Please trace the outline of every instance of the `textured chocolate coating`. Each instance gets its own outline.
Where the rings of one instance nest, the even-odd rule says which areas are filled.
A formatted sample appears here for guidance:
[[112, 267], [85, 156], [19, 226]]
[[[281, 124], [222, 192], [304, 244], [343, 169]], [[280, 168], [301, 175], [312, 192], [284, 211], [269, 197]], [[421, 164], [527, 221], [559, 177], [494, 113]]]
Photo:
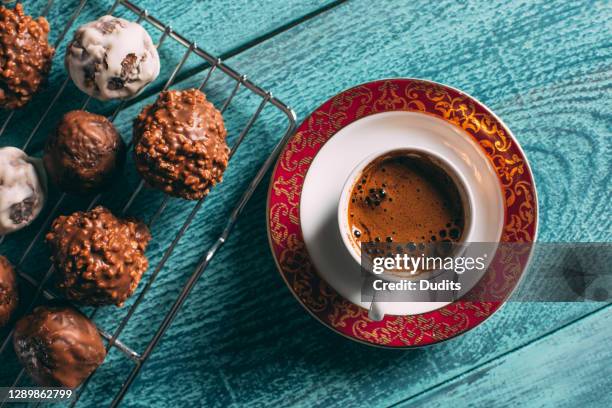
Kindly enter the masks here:
[[30, 224], [39, 214], [46, 202], [46, 177], [40, 160], [29, 157], [20, 149], [13, 147], [0, 148], [0, 235], [5, 235], [23, 228]]
[[97, 20], [85, 24], [78, 28], [71, 43], [68, 47], [65, 58], [65, 64], [75, 85], [84, 92], [100, 100], [121, 99], [128, 99], [137, 95], [151, 82], [159, 75], [160, 67], [158, 52], [148, 33], [140, 24], [111, 16], [103, 16]]
[[16, 275], [12, 265], [10, 263], [4, 256], [0, 256], [0, 328], [4, 327], [10, 320], [14, 312], [18, 305], [19, 299]]
[[51, 249], [58, 289], [67, 298], [81, 304], [92, 305], [104, 305], [113, 304], [121, 306], [136, 289], [141, 278], [149, 265], [144, 253], [151, 237], [148, 228], [143, 224], [133, 220], [116, 218], [107, 208], [99, 206], [88, 212], [76, 212], [68, 216], [60, 216], [53, 223], [51, 230], [45, 237]]
[[48, 138], [43, 159], [49, 177], [62, 191], [78, 193], [89, 193], [98, 192], [109, 185], [122, 169], [125, 161], [126, 150], [125, 144], [111, 122], [102, 116], [83, 111], [77, 110], [64, 115], [55, 132]]
[[40, 386], [76, 388], [104, 361], [106, 354], [104, 345], [95, 325], [86, 317], [74, 308], [66, 306], [41, 306], [34, 309], [32, 314], [24, 317], [17, 322], [13, 339], [15, 353], [27, 372]]
[[54, 50], [48, 43], [49, 24], [45, 18], [41, 17], [34, 19], [30, 16], [25, 15], [21, 4], [17, 4], [13, 10], [0, 6], [0, 107], [7, 109], [14, 109], [19, 108], [27, 104], [38, 90], [50, 71]]
[[162, 92], [155, 103], [144, 108], [134, 123], [134, 156], [138, 171], [148, 184], [163, 191], [167, 194], [193, 200], [199, 199], [205, 196], [211, 187], [222, 180], [222, 176], [228, 162], [229, 152], [226, 142], [226, 131], [221, 113], [208, 101], [203, 93], [196, 89]]

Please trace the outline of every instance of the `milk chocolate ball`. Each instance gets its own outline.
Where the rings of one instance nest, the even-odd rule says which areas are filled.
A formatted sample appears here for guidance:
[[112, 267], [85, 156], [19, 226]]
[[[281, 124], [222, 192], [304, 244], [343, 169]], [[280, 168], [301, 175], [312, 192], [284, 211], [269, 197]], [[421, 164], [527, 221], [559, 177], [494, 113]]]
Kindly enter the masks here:
[[34, 309], [32, 314], [24, 317], [17, 322], [13, 339], [15, 353], [27, 372], [35, 382], [42, 386], [76, 388], [104, 361], [106, 354], [104, 345], [95, 325], [86, 317], [74, 308], [66, 306], [41, 306]]
[[48, 138], [43, 159], [50, 180], [63, 191], [80, 194], [85, 194], [98, 192], [109, 186], [122, 170], [125, 161], [126, 151], [125, 144], [113, 125], [108, 119], [102, 116], [84, 111], [78, 110], [65, 114], [54, 133]]
[[0, 256], [0, 328], [4, 327], [11, 319], [18, 305], [19, 299], [16, 274], [13, 267], [10, 263], [4, 256]]
[[24, 13], [22, 4], [17, 4], [13, 10], [0, 5], [0, 107], [7, 109], [14, 109], [22, 107], [28, 103], [46, 79], [51, 67], [54, 50], [48, 43], [49, 24], [44, 17], [34, 18]]
[[222, 176], [228, 162], [229, 152], [226, 142], [226, 131], [221, 113], [208, 101], [203, 93], [196, 89], [180, 91], [175, 90], [162, 92], [155, 103], [144, 108], [134, 123], [134, 157], [138, 171], [148, 184], [170, 195], [192, 200], [200, 199], [206, 195], [211, 187], [222, 180]]
[[76, 86], [84, 92], [100, 100], [123, 99], [128, 99], [137, 95], [151, 82], [158, 77], [160, 69], [160, 63], [157, 50], [148, 33], [140, 24], [111, 16], [104, 16], [99, 19], [79, 27], [67, 49], [65, 63], [70, 75]]
[[88, 212], [79, 211], [67, 216], [60, 216], [53, 223], [51, 230], [46, 236], [46, 240], [50, 247], [55, 268], [55, 276], [58, 289], [66, 298], [80, 304], [100, 306], [113, 304], [119, 306], [135, 291], [143, 274], [149, 265], [144, 252], [151, 237], [148, 229], [143, 223], [130, 219], [122, 219], [115, 216], [106, 208], [99, 206]]
[[46, 176], [40, 160], [29, 157], [22, 150], [12, 147], [0, 148], [0, 235], [5, 235], [21, 229], [30, 224], [40, 213], [46, 201]]

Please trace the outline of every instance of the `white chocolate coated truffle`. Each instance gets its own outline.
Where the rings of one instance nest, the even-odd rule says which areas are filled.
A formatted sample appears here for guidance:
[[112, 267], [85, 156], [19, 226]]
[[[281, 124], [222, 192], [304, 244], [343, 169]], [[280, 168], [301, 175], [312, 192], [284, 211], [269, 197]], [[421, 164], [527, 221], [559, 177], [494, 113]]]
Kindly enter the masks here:
[[158, 77], [160, 69], [160, 64], [158, 52], [148, 33], [140, 24], [107, 15], [102, 17], [95, 21], [85, 24], [78, 28], [72, 41], [67, 48], [65, 63], [71, 77], [77, 87], [84, 92], [100, 100], [123, 99], [128, 99], [137, 95], [151, 82]]
[[30, 224], [38, 215], [42, 209], [46, 200], [46, 178], [40, 164], [40, 159], [34, 159], [29, 157], [20, 149], [13, 147], [0, 148], [0, 235], [4, 235], [18, 230]]

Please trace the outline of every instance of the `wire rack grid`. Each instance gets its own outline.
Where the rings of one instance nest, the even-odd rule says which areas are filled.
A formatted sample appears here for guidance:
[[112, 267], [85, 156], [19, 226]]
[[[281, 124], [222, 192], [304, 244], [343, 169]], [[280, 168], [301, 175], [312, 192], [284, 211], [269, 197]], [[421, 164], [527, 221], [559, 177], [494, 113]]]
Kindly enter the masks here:
[[[241, 87], [247, 89], [261, 100], [232, 145], [229, 158], [233, 156], [266, 106], [270, 105], [281, 112], [287, 120], [287, 127], [283, 137], [259, 169], [232, 209], [221, 233], [211, 246], [205, 251], [144, 350], [140, 353], [117, 339], [136, 312], [146, 293], [150, 290], [159, 274], [173, 253], [201, 207], [205, 198], [198, 201], [187, 214], [182, 225], [166, 249], [157, 265], [145, 275], [146, 282], [140, 282], [144, 286], [115, 329], [111, 331], [98, 327], [100, 333], [107, 343], [107, 351], [114, 347], [131, 362], [131, 368], [112, 400], [110, 407], [118, 406], [156, 346], [176, 316], [187, 297], [217, 252], [225, 242], [243, 209], [296, 126], [296, 114], [285, 104], [216, 57], [175, 31], [169, 26], [129, 0], [116, 0], [106, 14], [112, 14], [122, 7], [129, 11], [137, 22], [145, 21], [161, 33], [156, 43], [159, 49], [168, 39], [177, 43], [186, 50], [169, 75], [162, 90], [167, 90], [174, 82], [189, 57], [195, 55], [207, 64], [199, 89], [204, 89], [214, 73], [221, 73], [234, 84], [220, 109], [223, 114]], [[33, 295], [25, 311], [30, 312], [41, 297], [48, 300], [56, 299], [56, 295], [46, 286], [53, 273], [53, 265], [49, 268], [42, 278], [38, 279], [23, 270], [22, 266], [35, 245], [42, 237], [68, 196], [63, 192], [53, 205], [48, 215], [15, 265], [20, 279], [33, 289]], [[67, 76], [23, 144], [23, 150], [27, 150], [42, 124], [62, 96], [69, 82]], [[85, 7], [87, 0], [80, 0], [54, 43], [56, 49], [63, 41]], [[141, 180], [121, 209], [121, 215], [127, 212], [145, 185]], [[149, 226], [156, 222], [168, 204], [169, 197], [165, 195], [159, 206], [148, 221]], [[70, 406], [75, 406], [92, 377], [90, 376], [78, 390]], [[11, 342], [13, 330], [2, 341], [0, 348], [0, 358]], [[5, 132], [14, 115], [12, 110], [0, 127], [0, 136]], [[109, 118], [113, 122], [127, 103], [123, 101], [119, 104]], [[48, 0], [40, 14], [45, 17], [52, 7], [54, 0]], [[17, 387], [25, 374], [22, 368], [11, 386]], [[92, 199], [88, 206], [89, 210], [101, 201], [102, 193]], [[80, 108], [85, 110], [91, 101], [89, 96]], [[100, 309], [94, 308], [88, 315], [93, 319]], [[0, 401], [0, 408], [4, 406], [7, 401]]]

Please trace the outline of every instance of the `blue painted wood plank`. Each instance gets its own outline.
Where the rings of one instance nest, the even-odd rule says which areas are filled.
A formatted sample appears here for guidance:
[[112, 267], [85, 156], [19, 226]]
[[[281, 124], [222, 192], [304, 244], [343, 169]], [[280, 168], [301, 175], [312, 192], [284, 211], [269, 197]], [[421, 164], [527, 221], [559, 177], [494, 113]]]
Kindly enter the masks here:
[[134, 2], [141, 7], [150, 10], [151, 14], [161, 17], [178, 31], [189, 34], [189, 38], [196, 40], [200, 46], [217, 55], [222, 55], [242, 47], [246, 44], [280, 28], [300, 21], [306, 16], [333, 3], [333, 0], [293, 0], [280, 2], [275, 0], [261, 0], [257, 1], [239, 0], [170, 1], [140, 0]]
[[[605, 3], [581, 4], [552, 3], [412, 3], [354, 1], [338, 7], [230, 59], [229, 63], [289, 102], [303, 118], [314, 106], [349, 85], [391, 75], [425, 77], [465, 89], [494, 109], [507, 122], [531, 158], [539, 188], [542, 213], [541, 240], [612, 241], [608, 215], [611, 209], [609, 184], [610, 154], [610, 110], [601, 102], [610, 97], [610, 49], [605, 47], [608, 31], [604, 18], [610, 7]], [[264, 216], [266, 186], [260, 187], [232, 236], [190, 298], [125, 402], [136, 407], [203, 404], [208, 406], [247, 405], [251, 406], [388, 405], [413, 396], [529, 343], [600, 307], [596, 304], [510, 304], [481, 327], [458, 339], [432, 348], [407, 352], [371, 349], [348, 341], [316, 323], [295, 301], [276, 272], [267, 247]], [[216, 188], [120, 340], [142, 350], [203, 251], [219, 231], [230, 206], [283, 131], [283, 119], [268, 109], [241, 151], [232, 162], [223, 184]], [[114, 353], [94, 378], [82, 404], [95, 407], [107, 402], [124, 377], [125, 360]], [[158, 260], [192, 204], [173, 201], [153, 231], [157, 239], [148, 251], [153, 263]], [[225, 115], [233, 138], [257, 102], [242, 95]], [[138, 179], [129, 163], [129, 175], [104, 202], [118, 209]], [[133, 214], [148, 217], [162, 196], [148, 190], [135, 203]], [[103, 327], [114, 328], [125, 311], [107, 307], [96, 321]], [[217, 78], [206, 91], [218, 105], [227, 93], [227, 84]], [[123, 136], [130, 137], [129, 121], [141, 107], [140, 103], [128, 109], [119, 123]], [[36, 262], [47, 255], [41, 244], [27, 266], [40, 275], [45, 269]], [[26, 232], [3, 244], [19, 255]], [[202, 77], [195, 77], [178, 85], [184, 87], [197, 83]]]
[[[610, 51], [592, 53], [592, 48], [606, 41], [607, 33], [601, 12], [593, 14], [589, 10], [603, 5], [531, 4], [532, 13], [518, 13], [525, 5], [432, 3], [397, 6], [397, 2], [377, 2], [375, 10], [369, 2], [351, 2], [289, 31], [231, 60], [238, 69], [247, 70], [251, 60], [275, 60], [267, 69], [250, 74], [288, 102], [304, 117], [314, 106], [345, 87], [376, 78], [394, 76], [424, 77], [462, 88], [488, 104], [509, 124], [531, 159], [539, 186], [542, 208], [541, 241], [611, 240], [609, 225], [610, 202], [601, 198], [609, 195], [609, 135], [610, 111], [600, 103], [610, 92], [610, 74], [601, 68], [609, 61]], [[601, 306], [594, 304], [510, 304], [488, 322], [462, 338], [428, 349], [404, 353], [370, 349], [355, 345], [317, 325], [286, 295], [269, 256], [244, 258], [245, 253], [261, 254], [266, 246], [262, 189], [253, 201], [235, 234], [196, 291], [143, 376], [142, 383], [149, 383], [162, 376], [169, 380], [155, 397], [170, 404], [173, 387], [179, 388], [183, 404], [195, 397], [213, 405], [230, 401], [238, 405], [388, 405], [435, 385], [537, 338]], [[525, 49], [515, 36], [497, 36], [496, 29], [510, 21], [532, 43]], [[138, 384], [129, 398], [134, 405], [147, 396], [147, 386]], [[560, 32], [556, 54], [540, 52], [550, 47], [550, 33]], [[529, 64], [523, 64], [519, 58], [502, 60], [499, 49], [507, 55], [525, 53]], [[200, 333], [187, 345], [182, 344], [186, 332]], [[211, 383], [208, 374], [218, 370], [218, 379]], [[207, 379], [192, 378], [194, 373], [206, 373]], [[293, 49], [289, 55], [279, 54], [278, 49]]]
[[[185, 5], [177, 9], [175, 2], [159, 4], [150, 1], [143, 7], [154, 6], [156, 10], [152, 14], [175, 24], [182, 33], [194, 38], [202, 39], [212, 47], [207, 49], [220, 54], [230, 54], [251, 44], [267, 34], [303, 18], [329, 2], [286, 2], [280, 10], [278, 4], [270, 2], [195, 3], [189, 14]], [[132, 329], [132, 334], [125, 337], [129, 345], [142, 352], [158, 325], [203, 251], [217, 236], [229, 213], [231, 207], [261, 162], [262, 156], [248, 156], [242, 160], [242, 179], [228, 174], [229, 179], [225, 184], [233, 193], [224, 195], [227, 201], [217, 199], [212, 206], [205, 205], [200, 213], [211, 212], [210, 216], [198, 220], [188, 241], [191, 245], [179, 247], [165, 270], [171, 275], [163, 274], [151, 293], [152, 303], [144, 302], [135, 321], [128, 329]], [[25, 109], [16, 114], [2, 139], [2, 144], [20, 146], [28, 136], [53, 95], [66, 77], [62, 64], [63, 47], [59, 48], [49, 86]], [[153, 230], [156, 238], [150, 246], [148, 253], [152, 269], [162, 257], [193, 204], [173, 200]], [[38, 155], [46, 137], [63, 112], [81, 107], [85, 97], [69, 84], [67, 90], [37, 132], [30, 150]], [[261, 100], [241, 90], [226, 113], [226, 119], [231, 141], [235, 139]], [[123, 356], [112, 351], [100, 375], [104, 375], [106, 368], [111, 369], [107, 379], [115, 386], [111, 388], [92, 387], [99, 400], [108, 403], [131, 366]], [[3, 243], [1, 251], [17, 262], [50, 210], [49, 205], [44, 215], [30, 228], [7, 238]], [[118, 211], [125, 203], [139, 180], [130, 162], [126, 178], [119, 180], [114, 192], [103, 196], [102, 203]], [[47, 251], [39, 239], [22, 268], [36, 277], [42, 277], [48, 268]], [[54, 2], [49, 19], [52, 25], [51, 41], [56, 41], [60, 28], [69, 17], [78, 1]], [[148, 219], [162, 199], [161, 193], [146, 190], [137, 200], [130, 214]], [[229, 93], [229, 85], [217, 71], [206, 90], [210, 98], [220, 107]], [[177, 47], [167, 49], [167, 40], [161, 52], [162, 60], [166, 65], [158, 84], [151, 85], [152, 91], [159, 88], [185, 49]], [[131, 135], [131, 121], [145, 103], [153, 100], [150, 96], [148, 100], [131, 102], [126, 113], [118, 120], [121, 133], [128, 140]], [[108, 308], [101, 313], [96, 323], [111, 333], [127, 311], [127, 307], [122, 309]], [[110, 5], [110, 1], [93, 2], [89, 0], [75, 26], [103, 14]], [[10, 385], [16, 369], [12, 355], [4, 355], [0, 372], [0, 385]], [[60, 213], [65, 214], [85, 207], [91, 199], [69, 197], [60, 208]], [[269, 136], [270, 142], [264, 145], [247, 138], [246, 148], [258, 146], [269, 150], [275, 141], [264, 129], [256, 132], [260, 139]], [[220, 27], [214, 31], [188, 32], [214, 19]], [[284, 119], [268, 107], [261, 118], [281, 124]], [[109, 113], [114, 108], [103, 104], [91, 103], [87, 109], [100, 113]], [[183, 77], [190, 68], [202, 65], [202, 61], [192, 58], [180, 73]], [[47, 2], [28, 2], [26, 8], [34, 14]], [[59, 193], [52, 188], [50, 202], [57, 200]], [[27, 304], [29, 290], [24, 288], [23, 304]], [[238, 17], [249, 15], [248, 22], [240, 23]], [[96, 405], [98, 399], [92, 398], [90, 404]], [[198, 82], [205, 77], [198, 75]], [[164, 280], [171, 282], [164, 286]]]
[[[609, 59], [609, 53], [591, 55], [590, 49], [606, 40], [606, 30], [589, 11], [591, 6], [533, 5], [538, 11], [521, 17], [515, 7], [443, 4], [392, 9], [392, 3], [377, 4], [376, 13], [367, 12], [368, 4], [363, 2], [344, 5], [236, 58], [234, 65], [246, 69], [249, 60], [276, 56], [276, 62], [257, 78], [297, 109], [301, 117], [327, 97], [351, 84], [385, 76], [415, 76], [433, 79], [463, 88], [488, 104], [505, 119], [532, 158], [542, 205], [541, 240], [610, 240], [609, 220], [610, 202], [599, 198], [609, 195], [609, 146], [605, 142], [609, 128], [609, 113], [598, 103], [610, 90], [609, 73], [600, 69]], [[594, 305], [510, 304], [483, 326], [456, 341], [425, 350], [403, 353], [365, 349], [317, 327], [276, 290], [283, 290], [282, 283], [254, 271], [275, 272], [271, 261], [240, 258], [246, 251], [265, 252], [264, 225], [252, 232], [263, 211], [262, 203], [253, 203], [254, 208], [244, 219], [240, 227], [209, 276], [209, 281], [202, 282], [180, 318], [203, 334], [195, 343], [182, 348], [171, 333], [142, 379], [150, 382], [163, 371], [167, 378], [178, 376], [166, 389], [168, 394], [174, 385], [190, 397], [206, 395], [192, 389], [212, 390], [225, 384], [219, 394], [212, 393], [205, 401], [213, 403], [217, 394], [238, 404], [273, 405], [386, 405], [423, 390], [520, 345], [524, 345], [598, 307]], [[509, 13], [517, 26], [530, 27], [521, 35], [531, 37], [532, 45], [525, 58], [530, 64], [522, 64], [520, 59], [501, 60], [497, 48], [519, 55], [523, 49], [520, 42], [497, 39], [494, 28], [506, 22]], [[218, 313], [231, 319], [213, 318], [218, 324], [197, 323], [203, 299], [209, 293], [225, 306]], [[565, 33], [556, 43], [579, 37], [585, 46], [560, 47], [555, 58], [543, 53], [556, 30]], [[204, 366], [220, 372], [218, 381], [189, 379]], [[184, 356], [177, 365], [185, 371], [168, 367], [172, 360], [162, 354], [178, 348]], [[534, 69], [539, 79], [535, 84], [522, 84], [514, 78], [531, 78]], [[146, 387], [136, 387], [131, 402], [145, 397]], [[283, 59], [276, 54], [281, 47], [295, 50]], [[478, 9], [493, 20], [484, 25]], [[246, 284], [250, 289], [245, 295], [236, 287]], [[292, 67], [288, 74], [279, 75], [287, 65]], [[239, 283], [224, 283], [245, 276]], [[565, 217], [574, 213], [579, 221]], [[550, 23], [540, 27], [540, 18]], [[558, 132], [559, 125], [570, 131]], [[569, 18], [569, 27], [560, 16]], [[383, 371], [385, 376], [371, 375]], [[601, 169], [591, 173], [588, 168]]]
[[612, 379], [609, 368], [604, 362], [612, 360], [612, 351], [609, 346], [612, 339], [612, 308], [608, 307], [574, 324], [569, 326], [464, 374], [415, 397], [401, 402], [397, 407], [427, 406], [432, 408], [452, 406], [457, 407], [489, 406], [502, 407], [539, 407], [543, 406], [566, 407], [586, 406], [591, 407], [612, 407], [612, 396], [609, 391], [612, 387]]
[[[143, 0], [133, 2], [149, 13], [188, 38], [213, 55], [223, 58], [255, 44], [268, 35], [303, 20], [336, 2], [330, 0], [320, 1], [312, 0], [304, 1], [294, 0], [283, 2], [281, 8], [278, 2], [269, 0], [255, 1], [208, 1], [186, 2]], [[48, 83], [26, 108], [16, 112], [2, 137], [2, 145], [21, 146], [34, 130], [39, 118], [47, 108], [53, 97], [59, 92], [67, 77], [63, 62], [66, 46], [78, 26], [106, 14], [114, 4], [114, 0], [70, 0], [53, 2], [48, 15], [51, 31], [49, 37], [52, 44], [59, 40], [64, 29], [74, 16], [79, 5], [84, 4], [80, 12], [57, 49]], [[63, 91], [59, 100], [35, 134], [35, 140], [43, 141], [64, 112], [84, 105], [87, 97], [69, 81]], [[159, 49], [162, 64], [159, 79], [148, 86], [140, 100], [159, 91], [187, 51], [182, 45], [168, 40]], [[205, 61], [192, 54], [186, 59], [178, 79], [197, 73], [205, 66]], [[110, 115], [118, 105], [118, 102], [100, 102], [93, 100], [88, 105], [89, 110]], [[37, 15], [47, 6], [47, 0], [36, 0], [25, 3], [24, 7], [27, 13]], [[114, 15], [135, 21], [139, 16], [122, 4], [115, 8]], [[156, 43], [163, 34], [151, 25], [142, 22]], [[0, 111], [0, 127], [10, 112]], [[35, 152], [39, 146], [35, 145], [30, 151]]]

